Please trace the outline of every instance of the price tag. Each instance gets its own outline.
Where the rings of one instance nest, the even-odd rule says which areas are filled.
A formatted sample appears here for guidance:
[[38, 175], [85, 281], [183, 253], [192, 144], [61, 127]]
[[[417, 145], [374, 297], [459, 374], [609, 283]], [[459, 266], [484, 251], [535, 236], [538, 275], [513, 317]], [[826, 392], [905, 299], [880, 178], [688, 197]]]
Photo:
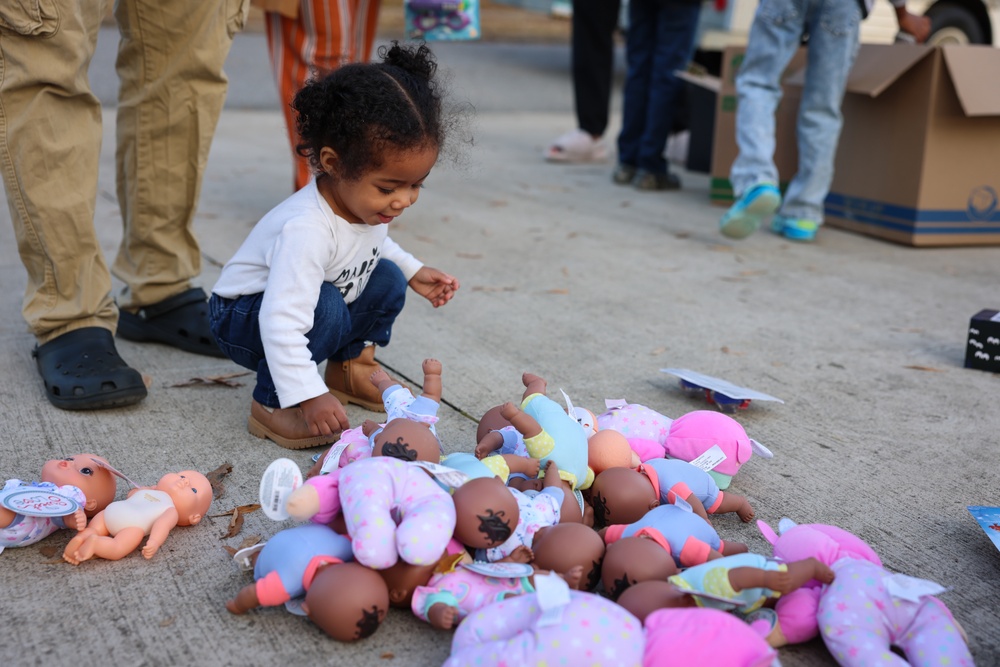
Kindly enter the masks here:
[[340, 459], [343, 453], [351, 443], [348, 442], [340, 442], [340, 443], [332, 447], [321, 468], [320, 474], [326, 474], [338, 468]]
[[689, 463], [707, 472], [713, 469], [728, 458], [719, 445], [716, 444]]
[[531, 565], [523, 563], [503, 562], [497, 562], [493, 563], [480, 561], [476, 561], [469, 563], [462, 563], [461, 567], [485, 576], [500, 578], [506, 578], [515, 579], [530, 576], [534, 573], [534, 569]]
[[443, 484], [453, 488], [457, 488], [461, 486], [470, 479], [469, 475], [458, 470], [430, 462], [418, 460], [410, 463], [426, 470], [437, 480]]
[[286, 520], [289, 516], [285, 508], [287, 497], [303, 484], [303, 476], [297, 465], [289, 459], [281, 458], [272, 462], [265, 471], [262, 477], [259, 490], [259, 498], [262, 509], [266, 516], [276, 521]]
[[0, 500], [2, 506], [18, 514], [34, 517], [55, 517], [69, 515], [80, 509], [80, 505], [74, 499], [54, 492], [36, 489], [15, 489], [5, 494]]

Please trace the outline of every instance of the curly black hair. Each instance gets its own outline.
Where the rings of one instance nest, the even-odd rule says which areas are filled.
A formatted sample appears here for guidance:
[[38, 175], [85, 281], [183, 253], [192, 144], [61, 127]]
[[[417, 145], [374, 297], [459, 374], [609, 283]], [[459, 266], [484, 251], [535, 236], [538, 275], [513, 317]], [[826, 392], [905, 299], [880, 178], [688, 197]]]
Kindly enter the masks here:
[[381, 167], [387, 150], [403, 152], [410, 150], [428, 148], [440, 149], [445, 139], [445, 129], [442, 120], [442, 99], [435, 80], [437, 64], [427, 45], [401, 45], [395, 40], [390, 46], [381, 46], [378, 51], [381, 62], [347, 64], [320, 78], [309, 81], [295, 96], [291, 106], [297, 115], [296, 126], [301, 142], [296, 147], [297, 153], [309, 159], [314, 170], [319, 170], [319, 154], [324, 145], [332, 148], [338, 155], [337, 178], [354, 181]]

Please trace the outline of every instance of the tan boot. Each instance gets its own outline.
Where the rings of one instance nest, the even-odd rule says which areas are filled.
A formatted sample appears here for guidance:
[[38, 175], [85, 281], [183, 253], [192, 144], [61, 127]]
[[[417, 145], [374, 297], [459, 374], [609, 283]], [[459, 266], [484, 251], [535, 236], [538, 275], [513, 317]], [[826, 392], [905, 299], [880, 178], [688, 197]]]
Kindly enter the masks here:
[[337, 431], [329, 435], [312, 436], [300, 407], [268, 409], [254, 399], [251, 405], [251, 412], [248, 422], [248, 430], [254, 436], [271, 440], [283, 448], [295, 450], [332, 444], [340, 438], [341, 432]]
[[349, 403], [358, 405], [372, 411], [385, 413], [385, 409], [381, 394], [370, 379], [371, 375], [382, 367], [374, 360], [375, 346], [371, 345], [365, 347], [360, 355], [356, 359], [340, 362], [328, 360], [325, 372], [325, 381], [331, 392], [345, 405]]

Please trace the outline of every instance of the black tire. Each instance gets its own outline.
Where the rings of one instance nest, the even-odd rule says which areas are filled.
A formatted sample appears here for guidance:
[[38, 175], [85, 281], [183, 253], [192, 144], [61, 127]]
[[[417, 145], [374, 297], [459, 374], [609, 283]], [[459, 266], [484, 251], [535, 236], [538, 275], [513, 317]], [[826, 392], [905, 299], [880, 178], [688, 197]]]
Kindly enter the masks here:
[[971, 44], [985, 44], [986, 40], [982, 26], [978, 22], [974, 14], [960, 5], [951, 3], [939, 2], [930, 8], [926, 14], [932, 21], [931, 34], [927, 43], [933, 45], [958, 43]]

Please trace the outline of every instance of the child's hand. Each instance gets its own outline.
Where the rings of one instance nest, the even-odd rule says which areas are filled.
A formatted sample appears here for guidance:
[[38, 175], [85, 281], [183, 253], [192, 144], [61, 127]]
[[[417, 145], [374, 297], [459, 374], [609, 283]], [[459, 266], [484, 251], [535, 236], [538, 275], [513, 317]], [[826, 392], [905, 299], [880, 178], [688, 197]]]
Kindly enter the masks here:
[[350, 428], [345, 409], [339, 400], [329, 392], [302, 402], [301, 407], [305, 419], [310, 428], [311, 434], [315, 436], [335, 434]]
[[415, 291], [426, 298], [436, 308], [446, 304], [454, 295], [459, 288], [459, 282], [456, 278], [437, 269], [424, 266], [410, 280], [408, 284]]

